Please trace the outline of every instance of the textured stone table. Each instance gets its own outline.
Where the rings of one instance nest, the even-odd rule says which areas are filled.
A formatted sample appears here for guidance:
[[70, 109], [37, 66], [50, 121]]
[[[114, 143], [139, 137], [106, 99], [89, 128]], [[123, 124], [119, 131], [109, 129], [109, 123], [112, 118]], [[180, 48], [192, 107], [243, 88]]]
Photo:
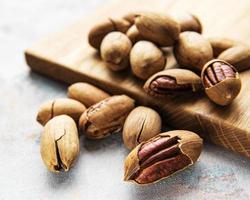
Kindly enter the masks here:
[[119, 134], [100, 141], [90, 141], [81, 137], [81, 151], [79, 159], [76, 165], [69, 173], [53, 174], [47, 171], [40, 158], [39, 149], [39, 140], [42, 128], [35, 120], [36, 112], [40, 104], [50, 99], [65, 96], [67, 86], [31, 72], [27, 68], [23, 58], [23, 50], [39, 39], [71, 23], [90, 12], [104, 1], [99, 0], [71, 1], [28, 0], [24, 1], [12, 0], [0, 0], [0, 80], [0, 94], [1, 98], [0, 103], [0, 183], [0, 200], [22, 199], [27, 200], [47, 199], [74, 200], [81, 199], [98, 200], [107, 199], [118, 200], [177, 199], [250, 199], [250, 159], [228, 151], [210, 144], [206, 144], [203, 152], [198, 162], [192, 167], [168, 179], [154, 185], [141, 187], [123, 182], [123, 161], [128, 152], [124, 147]]

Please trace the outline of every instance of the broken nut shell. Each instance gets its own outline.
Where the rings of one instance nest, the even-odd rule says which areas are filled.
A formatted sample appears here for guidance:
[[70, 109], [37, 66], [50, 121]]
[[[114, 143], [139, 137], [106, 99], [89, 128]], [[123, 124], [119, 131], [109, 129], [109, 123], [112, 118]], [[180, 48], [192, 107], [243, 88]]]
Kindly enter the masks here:
[[200, 77], [193, 72], [189, 70], [183, 69], [169, 69], [157, 73], [150, 77], [146, 82], [143, 88], [148, 94], [152, 96], [159, 97], [173, 96], [180, 95], [192, 92], [196, 92], [200, 90], [202, 87], [202, 85]]
[[147, 141], [140, 144], [132, 150], [125, 160], [125, 164], [124, 167], [125, 171], [124, 178], [125, 181], [131, 181], [140, 184], [149, 184], [157, 182], [187, 168], [195, 163], [200, 155], [202, 149], [202, 145], [203, 141], [198, 135], [192, 132], [183, 130], [177, 130], [173, 131], [162, 133]]
[[204, 67], [202, 71], [201, 77], [203, 85], [204, 85], [205, 91], [210, 100], [219, 105], [227, 105], [231, 103], [238, 95], [241, 89], [241, 81], [239, 77], [239, 74], [235, 68], [230, 64], [222, 60], [216, 59], [214, 59], [207, 63]]

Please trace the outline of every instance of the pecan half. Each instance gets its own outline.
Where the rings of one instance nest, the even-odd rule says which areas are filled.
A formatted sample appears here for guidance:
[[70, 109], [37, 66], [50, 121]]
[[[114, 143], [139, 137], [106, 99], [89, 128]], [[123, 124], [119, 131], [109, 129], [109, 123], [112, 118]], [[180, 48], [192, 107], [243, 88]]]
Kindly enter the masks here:
[[147, 141], [142, 143], [135, 148], [128, 156], [125, 161], [125, 181], [133, 181], [139, 184], [147, 184], [155, 182], [167, 177], [193, 164], [198, 158], [201, 152], [202, 146], [202, 140], [199, 136], [192, 132], [180, 130], [176, 130], [163, 133]]
[[205, 91], [208, 97], [214, 102], [220, 105], [226, 105], [232, 102], [235, 97], [239, 94], [241, 87], [241, 81], [239, 77], [239, 75], [237, 71], [233, 66], [226, 62], [222, 60], [215, 59], [207, 63], [204, 67], [202, 71], [202, 81], [205, 88]]
[[198, 91], [201, 87], [202, 86], [201, 82], [200, 77], [193, 72], [189, 70], [183, 69], [168, 69], [170, 70], [165, 70], [158, 73], [157, 73], [148, 79], [144, 86], [144, 90], [150, 95], [153, 96], [162, 97], [172, 95], [177, 95], [185, 93], [194, 92]]

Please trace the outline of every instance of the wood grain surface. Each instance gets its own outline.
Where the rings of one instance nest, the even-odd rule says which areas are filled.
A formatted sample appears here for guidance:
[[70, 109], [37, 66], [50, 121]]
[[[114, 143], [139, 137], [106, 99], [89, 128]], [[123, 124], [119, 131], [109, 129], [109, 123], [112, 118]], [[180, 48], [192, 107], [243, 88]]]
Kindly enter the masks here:
[[[249, 157], [250, 155], [250, 70], [242, 72], [240, 75], [243, 83], [243, 87], [240, 94], [232, 104], [226, 107], [221, 107], [214, 104], [207, 99], [204, 94], [161, 100], [155, 100], [145, 94], [141, 89], [143, 82], [133, 77], [129, 71], [118, 73], [112, 72], [105, 67], [104, 63], [100, 60], [97, 52], [87, 44], [87, 36], [89, 29], [97, 22], [105, 17], [111, 16], [120, 16], [129, 11], [144, 10], [167, 12], [182, 10], [189, 11], [197, 15], [202, 21], [204, 28], [204, 36], [209, 37], [218, 36], [236, 39], [250, 43], [250, 1], [246, 0], [169, 0], [146, 0], [142, 1], [138, 0], [116, 0], [109, 3], [87, 17], [78, 21], [64, 30], [52, 35], [36, 44], [25, 52], [26, 60], [31, 69], [61, 81], [72, 83], [80, 81], [86, 81], [96, 85], [114, 94], [126, 93], [137, 100], [140, 104], [149, 105], [158, 109], [161, 113], [167, 125], [171, 126], [178, 129], [186, 129], [195, 131], [208, 140]], [[175, 61], [170, 57], [167, 67], [172, 67], [176, 65]]]

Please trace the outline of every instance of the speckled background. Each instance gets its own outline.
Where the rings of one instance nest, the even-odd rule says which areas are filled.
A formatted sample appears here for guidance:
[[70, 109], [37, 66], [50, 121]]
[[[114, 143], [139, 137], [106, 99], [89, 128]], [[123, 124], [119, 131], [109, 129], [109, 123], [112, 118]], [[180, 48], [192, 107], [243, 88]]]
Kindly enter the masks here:
[[81, 138], [81, 151], [79, 159], [76, 165], [69, 173], [53, 174], [47, 171], [40, 158], [39, 149], [39, 140], [42, 128], [35, 120], [36, 112], [40, 104], [50, 99], [65, 96], [67, 86], [36, 74], [29, 71], [24, 61], [23, 54], [24, 49], [48, 34], [58, 30], [89, 13], [106, 1], [96, 0], [76, 0], [72, 1], [48, 0], [0, 0], [0, 7], [0, 102], [0, 200], [7, 200], [22, 199], [29, 200], [46, 199], [75, 200], [80, 199], [97, 200], [107, 199], [118, 200], [177, 199], [224, 199], [250, 199], [250, 159], [228, 151], [210, 144], [206, 144], [203, 152], [198, 162], [192, 167], [168, 179], [153, 185], [141, 187], [128, 183], [123, 182], [123, 161], [128, 152], [123, 145], [119, 134], [100, 141], [91, 141]]

